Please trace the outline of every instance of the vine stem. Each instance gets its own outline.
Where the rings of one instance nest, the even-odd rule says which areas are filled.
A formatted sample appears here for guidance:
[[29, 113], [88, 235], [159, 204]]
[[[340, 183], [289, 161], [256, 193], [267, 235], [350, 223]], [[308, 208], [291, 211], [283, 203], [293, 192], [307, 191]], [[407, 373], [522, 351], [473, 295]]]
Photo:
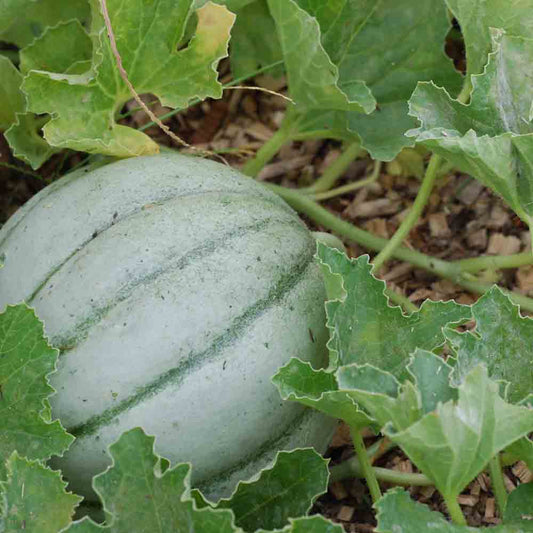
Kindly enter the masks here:
[[361, 469], [368, 486], [372, 499], [373, 503], [376, 503], [381, 497], [381, 491], [374, 470], [371, 465], [369, 456], [366, 449], [360, 430], [350, 426], [350, 431], [355, 451], [357, 455]]
[[295, 119], [294, 112], [291, 112], [291, 108], [289, 107], [280, 127], [266, 143], [259, 149], [254, 157], [246, 162], [241, 170], [244, 174], [255, 178], [267, 163], [273, 158], [283, 145], [291, 139], [292, 131]]
[[327, 191], [314, 194], [313, 196], [316, 201], [320, 201], [330, 199], [356, 190], [366, 186], [374, 182], [378, 179], [382, 165], [382, 161], [374, 161], [374, 167], [370, 175], [362, 179], [352, 183], [349, 183], [340, 187]]
[[352, 141], [341, 153], [324, 171], [320, 177], [309, 187], [301, 190], [307, 192], [320, 193], [328, 191], [332, 188], [349, 166], [357, 157], [361, 152], [361, 147], [359, 141]]
[[[439, 169], [443, 161], [442, 157], [434, 152], [431, 157], [420, 188], [414, 203], [405, 219], [402, 222], [396, 232], [385, 247], [374, 260], [375, 270], [377, 273], [387, 260], [393, 256], [395, 250], [404, 240], [419, 219], [432, 191], [435, 182], [439, 175]], [[464, 104], [468, 102], [472, 89], [469, 77], [467, 77], [457, 98], [457, 101]]]
[[438, 170], [442, 160], [439, 155], [433, 154], [427, 167], [426, 172], [416, 198], [408, 214], [402, 222], [397, 230], [387, 244], [376, 257], [373, 262], [375, 268], [375, 272], [378, 272], [385, 262], [391, 258], [395, 250], [404, 240], [419, 219], [432, 191], [436, 179], [438, 174]]
[[455, 264], [459, 266], [462, 272], [467, 272], [474, 273], [483, 270], [494, 270], [510, 268], [515, 268], [526, 265], [533, 264], [533, 256], [530, 251], [511, 255], [485, 256], [465, 259], [454, 261]]
[[[406, 473], [379, 467], [371, 467], [374, 475], [377, 480], [395, 485], [406, 486], [434, 486], [433, 481], [423, 474], [411, 473]], [[334, 466], [330, 471], [330, 482], [338, 481], [355, 477], [360, 478], [365, 477], [359, 462], [352, 458], [348, 465], [344, 463]], [[339, 467], [343, 467], [342, 471]]]
[[504, 481], [501, 462], [499, 454], [496, 454], [490, 461], [489, 465], [492, 487], [498, 506], [500, 517], [503, 517], [507, 502], [508, 496]]
[[445, 501], [448, 511], [453, 522], [459, 525], [467, 525], [466, 519], [459, 504], [455, 498], [448, 498], [444, 497]]
[[[262, 184], [283, 198], [296, 210], [303, 213], [320, 225], [346, 238], [355, 242], [368, 249], [378, 251], [383, 249], [387, 244], [388, 240], [376, 236], [341, 219], [324, 208], [305, 195], [301, 194], [298, 190], [286, 188], [278, 185], [266, 183]], [[461, 271], [460, 265], [429, 256], [420, 252], [400, 246], [394, 250], [393, 256], [441, 277], [448, 279], [474, 293], [483, 294], [494, 285], [479, 282], [472, 276]], [[533, 312], [533, 299], [527, 297], [517, 293], [502, 289], [513, 301], [525, 310]]]

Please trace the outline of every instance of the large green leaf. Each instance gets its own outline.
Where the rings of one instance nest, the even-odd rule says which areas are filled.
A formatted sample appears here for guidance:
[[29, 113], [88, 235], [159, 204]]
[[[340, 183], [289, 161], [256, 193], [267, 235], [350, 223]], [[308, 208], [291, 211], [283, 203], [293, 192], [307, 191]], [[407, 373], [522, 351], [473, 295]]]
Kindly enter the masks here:
[[408, 133], [429, 148], [450, 160], [454, 165], [475, 177], [502, 196], [515, 212], [529, 223], [533, 210], [533, 127], [531, 123], [531, 103], [533, 99], [533, 77], [529, 73], [533, 58], [533, 40], [506, 35], [496, 29], [493, 33], [493, 51], [489, 57], [489, 62], [483, 74], [472, 77], [473, 88], [471, 103], [467, 106], [451, 98], [444, 89], [438, 88], [432, 83], [420, 83], [410, 101], [410, 111], [421, 123], [419, 128]]
[[493, 379], [507, 382], [507, 399], [513, 403], [520, 402], [533, 392], [533, 320], [529, 318], [522, 318], [519, 313], [519, 309], [499, 288], [494, 287], [472, 306], [472, 313], [477, 325], [473, 332], [460, 333], [454, 330], [445, 329], [444, 333], [455, 351], [457, 359], [454, 372], [454, 379], [460, 382], [473, 367], [482, 363], [488, 368], [489, 376]]
[[279, 452], [272, 468], [262, 470], [259, 477], [256, 481], [240, 482], [231, 498], [222, 500], [217, 504], [216, 509], [231, 509], [235, 515], [235, 523], [248, 533], [253, 533], [259, 528], [270, 529], [281, 528], [287, 525], [290, 518], [297, 518], [306, 514], [310, 509], [316, 498], [327, 490], [329, 476], [327, 461], [312, 449], [299, 449], [289, 452]]
[[470, 307], [459, 305], [452, 301], [446, 302], [425, 301], [419, 310], [407, 316], [403, 314], [400, 307], [391, 307], [387, 298], [384, 294], [385, 283], [375, 278], [371, 272], [372, 267], [366, 255], [355, 259], [349, 259], [340, 251], [318, 244], [318, 258], [329, 268], [332, 273], [342, 275], [346, 297], [342, 300], [328, 302], [326, 306], [331, 339], [329, 345], [334, 358], [338, 358], [339, 364], [344, 365], [355, 363], [362, 365], [366, 363], [389, 372], [398, 378], [408, 377], [408, 373], [406, 367], [410, 356], [417, 348], [432, 350], [445, 342], [442, 330], [444, 326], [463, 322], [471, 317]]
[[14, 453], [7, 462], [7, 481], [1, 483], [2, 503], [2, 516], [0, 516], [0, 528], [3, 533], [13, 533], [17, 532], [32, 533], [56, 533], [70, 524], [75, 508], [82, 498], [65, 491], [66, 483], [61, 479], [60, 472], [53, 471], [37, 461], [30, 461]]
[[[217, 79], [216, 64], [226, 55], [229, 33], [235, 17], [224, 7], [209, 3], [199, 10], [196, 33], [186, 47], [177, 52], [176, 47], [185, 30], [192, 0], [149, 2], [141, 0], [126, 3], [122, 0], [108, 0], [107, 5], [121, 59], [130, 81], [138, 93], [155, 93], [164, 105], [172, 107], [185, 107], [192, 98], [220, 97], [223, 89]], [[123, 104], [132, 97], [130, 90], [119, 75], [97, 0], [91, 0], [93, 19], [91, 33], [93, 44], [92, 69], [83, 74], [61, 74], [43, 71], [30, 71], [21, 86], [28, 96], [28, 110], [37, 113], [50, 113], [52, 118], [43, 129], [45, 139], [53, 146], [124, 157], [158, 152], [158, 147], [149, 137], [138, 131], [115, 123], [114, 116]]]
[[491, 48], [490, 28], [500, 28], [512, 35], [526, 37], [533, 37], [533, 0], [514, 0], [510, 2], [503, 2], [499, 0], [444, 0], [460, 24], [466, 47], [467, 65], [467, 71], [468, 75], [481, 73], [487, 62], [487, 58]]
[[36, 316], [33, 310], [23, 304], [16, 306], [9, 306], [0, 316], [0, 428], [0, 478], [5, 478], [5, 461], [15, 450], [21, 455], [30, 459], [45, 460], [54, 455], [61, 455], [72, 442], [73, 437], [65, 432], [59, 421], [52, 421], [48, 399], [54, 391], [48, 382], [47, 376], [54, 371], [58, 355], [58, 351], [50, 347], [44, 335], [43, 326]]
[[297, 102], [298, 112], [325, 109], [339, 111], [371, 112], [375, 106], [375, 101], [365, 83], [347, 75], [341, 78], [338, 67], [332, 62], [321, 43], [321, 34], [319, 25], [316, 19], [298, 5], [295, 0], [268, 0], [269, 9], [275, 22], [287, 73], [291, 97]]
[[13, 43], [22, 48], [41, 35], [48, 27], [57, 25], [58, 23], [74, 19], [85, 21], [89, 19], [89, 9], [88, 0], [0, 0], [0, 40]]
[[476, 366], [465, 378], [458, 391], [458, 400], [438, 405], [435, 411], [426, 415], [407, 429], [395, 431], [391, 423], [384, 433], [400, 446], [418, 468], [431, 479], [444, 497], [451, 500], [457, 497], [467, 484], [478, 475], [493, 457], [510, 444], [533, 431], [533, 411], [527, 408], [506, 403], [500, 396], [498, 383], [490, 380], [484, 366]]
[[209, 507], [197, 510], [190, 496], [189, 480], [190, 474], [190, 464], [181, 464], [168, 469], [168, 461], [155, 455], [153, 449], [154, 438], [146, 436], [140, 428], [136, 428], [123, 434], [116, 443], [109, 447], [114, 463], [108, 470], [94, 478], [93, 485], [101, 499], [106, 513], [106, 524], [98, 525], [88, 519], [75, 523], [65, 531], [79, 533], [167, 533], [171, 531], [175, 533], [238, 533], [238, 529], [233, 525], [234, 517], [230, 510], [216, 510]]
[[326, 2], [322, 0], [298, 0], [299, 4], [318, 18], [323, 34], [322, 41], [333, 62], [339, 69], [341, 83], [354, 79], [363, 80], [371, 90], [378, 103], [376, 111], [369, 115], [349, 114], [349, 128], [361, 137], [362, 144], [377, 160], [392, 160], [403, 147], [414, 144], [404, 133], [413, 126], [413, 120], [408, 114], [407, 102], [418, 81], [433, 80], [454, 94], [460, 89], [461, 78], [444, 52], [444, 41], [450, 25], [444, 1], [424, 0], [415, 2], [409, 0], [337, 0]]
[[[247, 76], [261, 67], [267, 66], [282, 60], [282, 53], [275, 26], [267, 5], [266, 0], [256, 0], [243, 6], [236, 13], [237, 17], [233, 30], [230, 44], [231, 50], [230, 58], [233, 77], [238, 78]], [[282, 75], [283, 69], [281, 65], [273, 69], [268, 70], [268, 74], [272, 76]], [[229, 9], [233, 8], [228, 4]]]
[[458, 525], [448, 522], [442, 514], [432, 511], [426, 506], [411, 500], [409, 493], [402, 489], [392, 489], [376, 504], [378, 523], [376, 533], [427, 533], [431, 530], [431, 533], [475, 533], [481, 531], [487, 533], [528, 533], [532, 531], [527, 525], [509, 525], [486, 528], [474, 528]]
[[[287, 2], [270, 0], [270, 7], [278, 28], [289, 78], [289, 89], [302, 114], [306, 105], [312, 110], [299, 118], [298, 129], [306, 133], [327, 130], [331, 136], [343, 138], [360, 137], [363, 145], [376, 159], [391, 160], [404, 147], [415, 143], [403, 134], [415, 125], [408, 113], [407, 101], [419, 80], [436, 80], [455, 94], [461, 85], [461, 78], [444, 52], [444, 40], [450, 25], [444, 1], [424, 0], [414, 3], [409, 0], [296, 0], [297, 4], [314, 18], [304, 17], [309, 21], [316, 20], [320, 31], [319, 38], [334, 73], [338, 73], [338, 87], [348, 95], [352, 90], [360, 102], [368, 86], [378, 103], [378, 108], [369, 115], [351, 112], [345, 114], [345, 108], [320, 105], [321, 101], [314, 99], [316, 105], [310, 106], [301, 89], [316, 88], [316, 74], [309, 76], [307, 69], [316, 67], [313, 54], [318, 50], [314, 32], [309, 31], [306, 41], [295, 42], [294, 35], [306, 31], [304, 25], [297, 26], [296, 19], [288, 19], [288, 11], [277, 17], [274, 7], [280, 2], [288, 10]], [[373, 108], [369, 105], [363, 105], [366, 113]]]

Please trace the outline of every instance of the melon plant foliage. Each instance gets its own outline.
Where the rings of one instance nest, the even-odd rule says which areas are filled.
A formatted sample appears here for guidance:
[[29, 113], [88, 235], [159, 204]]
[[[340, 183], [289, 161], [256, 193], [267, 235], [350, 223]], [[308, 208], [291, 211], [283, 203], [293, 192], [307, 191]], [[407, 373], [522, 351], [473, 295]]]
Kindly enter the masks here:
[[[260, 67], [271, 67], [272, 75], [286, 74], [291, 104], [276, 138], [280, 142], [321, 137], [357, 143], [378, 160], [392, 160], [404, 147], [424, 146], [495, 191], [529, 225], [533, 219], [533, 0], [216, 0], [105, 1], [122, 61], [136, 92], [154, 94], [162, 104], [178, 110], [204, 98], [220, 98], [223, 90], [216, 67], [228, 54], [234, 77], [244, 77]], [[533, 468], [533, 323], [496, 287], [471, 306], [429, 301], [409, 316], [390, 304], [365, 255], [352, 261], [339, 251], [320, 245], [317, 254], [328, 288], [329, 368], [317, 370], [295, 357], [271, 378], [283, 400], [297, 402], [346, 422], [355, 433], [367, 426], [399, 447], [439, 492], [454, 520], [415, 501], [404, 488], [389, 489], [374, 504], [377, 533], [473, 533], [478, 530], [457, 521], [457, 498], [470, 482], [505, 456]], [[230, 498], [211, 503], [190, 483], [190, 464], [172, 464], [154, 452], [154, 439], [140, 428], [130, 428], [108, 450], [113, 465], [92, 480], [103, 511], [103, 523], [74, 516], [82, 498], [69, 492], [60, 472], [48, 467], [50, 457], [63, 455], [74, 439], [50, 412], [49, 398], [54, 392], [48, 380], [55, 370], [59, 352], [47, 342], [42, 324], [24, 303], [0, 312], [0, 532], [101, 532], [342, 533], [342, 527], [310, 511], [315, 500], [328, 489], [328, 462], [310, 448], [279, 453], [274, 463], [237, 487]], [[121, 109], [133, 95], [118, 73], [99, 0], [0, 0], [0, 39], [12, 48], [0, 51], [0, 126], [15, 156], [36, 169], [63, 148], [119, 157], [156, 153], [160, 147], [146, 134], [119, 123]], [[486, 530], [498, 533], [533, 532], [533, 483], [524, 483], [509, 495], [500, 524]], [[451, 15], [461, 27], [466, 53], [466, 73], [457, 73], [442, 47], [451, 26]], [[466, 333], [457, 328], [474, 319], [475, 327]]]

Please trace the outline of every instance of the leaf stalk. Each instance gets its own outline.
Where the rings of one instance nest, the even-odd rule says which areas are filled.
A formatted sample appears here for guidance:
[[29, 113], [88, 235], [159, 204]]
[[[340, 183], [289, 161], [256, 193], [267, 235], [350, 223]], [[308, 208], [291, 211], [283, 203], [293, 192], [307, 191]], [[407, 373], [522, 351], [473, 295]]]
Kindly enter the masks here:
[[366, 480], [373, 503], [376, 503], [381, 497], [381, 491], [374, 470], [371, 465], [369, 456], [366, 449], [360, 430], [356, 428], [351, 427], [350, 430], [355, 451], [358, 458], [361, 470]]
[[324, 171], [322, 175], [314, 182], [312, 186], [301, 190], [307, 192], [322, 193], [330, 190], [350, 165], [358, 156], [362, 151], [359, 141], [352, 141], [341, 153]]
[[449, 515], [453, 522], [459, 525], [467, 525], [466, 519], [458, 502], [456, 498], [448, 498], [444, 497], [445, 502], [448, 509]]
[[374, 161], [374, 167], [370, 175], [360, 180], [323, 192], [317, 193], [313, 196], [316, 201], [320, 201], [330, 199], [359, 189], [375, 182], [378, 178], [382, 165], [382, 161]]
[[439, 155], [433, 154], [427, 167], [426, 172], [416, 198], [408, 214], [402, 222], [396, 232], [373, 261], [376, 273], [393, 255], [395, 250], [404, 240], [420, 218], [422, 211], [426, 205], [438, 175], [438, 170], [442, 160]]
[[242, 171], [245, 175], [256, 178], [265, 165], [274, 157], [284, 144], [288, 142], [291, 138], [295, 117], [294, 112], [291, 111], [292, 107], [289, 107], [284, 118], [280, 128], [272, 136], [258, 151], [255, 156], [251, 159], [243, 166]]
[[496, 454], [490, 461], [489, 466], [491, 480], [493, 492], [498, 506], [500, 517], [503, 517], [507, 502], [508, 496], [503, 477], [502, 465], [501, 464], [500, 455]]

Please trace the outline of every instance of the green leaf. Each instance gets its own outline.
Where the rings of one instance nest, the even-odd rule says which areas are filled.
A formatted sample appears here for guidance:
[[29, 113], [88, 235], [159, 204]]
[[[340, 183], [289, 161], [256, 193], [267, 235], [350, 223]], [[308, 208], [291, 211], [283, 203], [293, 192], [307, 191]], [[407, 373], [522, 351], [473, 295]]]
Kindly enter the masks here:
[[31, 113], [17, 113], [16, 122], [5, 132], [5, 137], [12, 150], [13, 155], [30, 165], [33, 169], [37, 169], [55, 153], [59, 152], [59, 149], [51, 147], [42, 137], [40, 133], [43, 125], [48, 121], [48, 118], [39, 117]]
[[168, 462], [153, 453], [154, 438], [148, 436], [138, 427], [123, 434], [118, 441], [110, 446], [110, 451], [114, 464], [105, 472], [96, 476], [93, 481], [93, 486], [101, 499], [106, 513], [106, 522], [102, 527], [87, 519], [74, 524], [66, 530], [70, 533], [127, 533], [131, 532], [142, 533], [189, 533], [193, 531], [197, 533], [238, 533], [238, 529], [233, 525], [234, 516], [229, 510], [215, 510], [209, 507], [197, 511], [189, 493], [190, 464], [180, 464], [172, 468], [167, 468]]
[[55, 369], [58, 351], [50, 347], [44, 335], [43, 326], [35, 315], [34, 311], [25, 304], [10, 306], [0, 315], [0, 396], [1, 400], [0, 417], [0, 456], [5, 460], [0, 462], [0, 478], [5, 478], [5, 467], [4, 462], [15, 450], [21, 455], [30, 459], [45, 460], [54, 455], [61, 455], [73, 441], [73, 437], [65, 432], [59, 421], [52, 421], [48, 399], [54, 391], [46, 379]]
[[415, 143], [403, 134], [414, 126], [414, 121], [408, 114], [408, 100], [418, 81], [433, 80], [446, 87], [454, 94], [461, 88], [461, 77], [444, 53], [444, 43], [450, 24], [444, 3], [431, 0], [424, 0], [414, 3], [410, 0], [383, 0], [379, 2], [372, 0], [297, 0], [299, 5], [317, 19], [322, 33], [322, 43], [331, 60], [338, 68], [340, 86], [352, 84], [354, 80], [363, 80], [370, 89], [378, 104], [377, 109], [369, 115], [354, 113], [348, 114], [348, 130], [360, 136], [363, 147], [368, 150], [375, 159], [391, 161], [404, 146], [411, 146]]
[[512, 524], [513, 523], [521, 524], [529, 521], [528, 527], [533, 531], [533, 481], [532, 483], [522, 484], [512, 491], [508, 499], [504, 514], [504, 523]]
[[21, 48], [29, 44], [43, 33], [47, 27], [56, 25], [60, 22], [77, 19], [83, 22], [89, 19], [89, 6], [87, 0], [0, 0], [0, 40], [15, 44]]
[[369, 418], [368, 414], [359, 409], [351, 397], [344, 391], [340, 391], [335, 374], [321, 370], [314, 370], [309, 363], [293, 358], [286, 365], [280, 368], [272, 380], [279, 390], [281, 397], [285, 400], [297, 401], [302, 404], [320, 411], [335, 418], [343, 419], [350, 427], [357, 428], [365, 427], [373, 424], [373, 420]]
[[75, 508], [83, 498], [65, 491], [66, 484], [61, 478], [60, 472], [53, 471], [37, 461], [30, 461], [21, 457], [15, 452], [7, 462], [7, 481], [1, 483], [3, 505], [3, 515], [0, 519], [0, 524], [3, 533], [12, 533], [24, 531], [24, 533], [55, 533], [70, 524]]
[[321, 43], [321, 34], [319, 25], [316, 19], [299, 6], [295, 0], [267, 0], [270, 11], [275, 22], [287, 73], [290, 94], [297, 104], [299, 113], [312, 110], [325, 110], [371, 112], [375, 106], [375, 101], [364, 82], [348, 77], [340, 78], [338, 67], [332, 62]]
[[22, 76], [18, 70], [9, 59], [4, 56], [0, 56], [0, 100], [2, 104], [0, 107], [0, 130], [5, 130], [16, 121], [16, 113], [24, 112], [25, 104], [24, 98], [20, 90], [20, 86], [22, 81]]
[[[256, 0], [247, 4], [236, 12], [237, 18], [232, 33], [230, 46], [231, 50], [230, 58], [233, 76], [237, 78], [245, 77], [259, 69], [282, 60], [282, 53], [279, 41], [276, 35], [276, 29], [265, 0]], [[268, 69], [268, 75], [276, 77], [283, 75], [283, 68], [282, 64], [274, 69]], [[232, 7], [227, 7], [233, 11]]]
[[24, 73], [34, 70], [39, 70], [58, 73], [64, 73], [81, 74], [90, 68], [90, 63], [92, 52], [92, 42], [86, 31], [78, 20], [72, 20], [47, 29], [42, 35], [20, 51], [20, 70]]
[[422, 123], [419, 128], [408, 133], [429, 148], [445, 157], [462, 170], [472, 175], [502, 196], [512, 209], [528, 223], [533, 212], [533, 128], [530, 115], [533, 96], [533, 86], [528, 76], [522, 75], [533, 61], [533, 40], [504, 35], [501, 31], [493, 31], [493, 51], [489, 57], [489, 62], [483, 74], [472, 77], [473, 90], [470, 104], [466, 106], [451, 98], [444, 89], [437, 88], [433, 83], [420, 83], [410, 99], [410, 113]]
[[466, 485], [481, 472], [493, 456], [515, 441], [533, 431], [533, 412], [527, 408], [508, 404], [499, 396], [499, 385], [488, 378], [487, 371], [482, 365], [473, 369], [465, 378], [458, 391], [458, 400], [438, 405], [435, 411], [426, 415], [410, 427], [400, 432], [393, 431], [390, 425], [384, 432], [390, 439], [399, 444], [416, 466], [434, 482], [436, 487], [447, 500], [455, 499]]
[[488, 533], [528, 533], [530, 529], [510, 525], [487, 528], [474, 528], [458, 525], [448, 522], [442, 514], [432, 511], [426, 506], [413, 501], [404, 489], [393, 489], [383, 496], [376, 505], [378, 522], [376, 533], [427, 533], [430, 529], [431, 533], [474, 533], [482, 531]]
[[422, 414], [420, 397], [418, 392], [412, 383], [407, 381], [401, 387], [394, 376], [375, 367], [368, 365], [349, 365], [338, 369], [339, 386], [344, 390], [349, 391], [349, 395], [357, 402], [365, 408], [377, 422], [380, 428], [390, 423], [398, 430], [406, 429], [419, 420]]
[[407, 366], [409, 355], [418, 348], [432, 350], [443, 344], [445, 340], [442, 330], [444, 326], [463, 322], [471, 317], [470, 307], [459, 305], [452, 301], [446, 302], [425, 301], [420, 310], [407, 316], [403, 314], [400, 307], [391, 307], [384, 293], [385, 283], [375, 278], [372, 274], [368, 256], [362, 256], [356, 259], [349, 259], [340, 251], [318, 244], [318, 258], [328, 266], [333, 274], [340, 274], [343, 280], [346, 297], [342, 300], [327, 302], [326, 307], [331, 339], [329, 345], [333, 358], [337, 357], [341, 365], [356, 363], [360, 365], [367, 363], [392, 374], [400, 379], [408, 377]]
[[453, 369], [442, 358], [431, 352], [423, 350], [417, 349], [411, 358], [408, 368], [409, 373], [413, 376], [415, 384], [420, 394], [422, 412], [426, 414], [433, 411], [437, 408], [438, 403], [445, 403], [451, 400], [457, 400], [457, 389], [450, 385], [450, 377]]
[[[90, 63], [92, 44], [90, 39], [78, 20], [73, 20], [48, 29], [20, 52], [20, 66], [23, 74], [32, 69], [39, 70], [49, 70], [60, 73], [81, 73], [87, 69]], [[35, 169], [39, 168], [57, 149], [50, 146], [43, 138], [41, 134], [41, 128], [49, 121], [48, 117], [38, 117], [30, 113], [24, 113], [26, 106], [22, 93], [19, 88], [19, 94], [22, 101], [15, 118], [13, 116], [12, 124], [5, 136], [15, 156], [24, 161]], [[23, 78], [19, 75], [19, 85]]]
[[[304, 517], [295, 519], [290, 519], [290, 525], [280, 530], [276, 530], [276, 532], [283, 533], [344, 533], [344, 529], [343, 527], [328, 520], [322, 516], [318, 515], [308, 517]], [[264, 530], [259, 530], [255, 533], [275, 533]]]
[[455, 382], [461, 382], [469, 371], [475, 366], [482, 363], [487, 367], [491, 379], [504, 381], [508, 384], [506, 398], [513, 403], [518, 403], [533, 392], [533, 320], [529, 318], [522, 318], [519, 313], [519, 309], [499, 288], [494, 287], [477, 301], [472, 307], [472, 313], [477, 325], [473, 332], [460, 333], [446, 328], [443, 332], [455, 351], [457, 359], [453, 375]]
[[326, 461], [312, 449], [301, 449], [290, 452], [279, 452], [272, 468], [263, 470], [256, 481], [240, 482], [231, 498], [222, 500], [217, 504], [217, 509], [231, 509], [235, 515], [237, 525], [243, 528], [245, 532], [253, 533], [259, 528], [272, 529], [284, 527], [290, 518], [296, 518], [306, 514], [310, 509], [316, 498], [327, 490], [329, 475]]
[[[223, 89], [217, 80], [216, 63], [226, 55], [228, 39], [234, 16], [224, 7], [209, 3], [198, 11], [198, 23], [195, 35], [184, 49], [176, 51], [177, 44], [185, 30], [192, 0], [149, 2], [138, 0], [125, 4], [123, 0], [108, 0], [107, 5], [119, 52], [130, 82], [138, 93], [152, 93], [159, 97], [161, 104], [172, 107], [186, 107], [192, 98], [220, 97]], [[93, 43], [92, 69], [83, 74], [60, 74], [42, 71], [31, 71], [24, 80], [22, 87], [28, 98], [28, 110], [37, 113], [50, 113], [53, 117], [43, 128], [45, 139], [53, 146], [124, 157], [158, 152], [158, 146], [149, 137], [138, 131], [115, 123], [114, 115], [132, 96], [124, 81], [120, 78], [97, 0], [91, 0], [93, 20], [91, 32]]]
[[468, 75], [481, 73], [487, 62], [487, 58], [491, 48], [491, 28], [499, 28], [511, 35], [527, 37], [531, 37], [533, 25], [533, 0], [513, 0], [513, 2], [502, 2], [498, 0], [444, 0], [460, 24], [466, 47], [467, 65], [467, 71]]
[[523, 437], [512, 444], [506, 448], [506, 452], [511, 454], [516, 460], [516, 461], [520, 460], [524, 461], [527, 465], [529, 469], [533, 471], [533, 441], [527, 437]]
[[[525, 462], [530, 470], [533, 471], [533, 441], [528, 437], [523, 437], [506, 448], [505, 452], [510, 454], [515, 457], [515, 461], [521, 460]], [[520, 402], [520, 404], [533, 410], [533, 393]]]

